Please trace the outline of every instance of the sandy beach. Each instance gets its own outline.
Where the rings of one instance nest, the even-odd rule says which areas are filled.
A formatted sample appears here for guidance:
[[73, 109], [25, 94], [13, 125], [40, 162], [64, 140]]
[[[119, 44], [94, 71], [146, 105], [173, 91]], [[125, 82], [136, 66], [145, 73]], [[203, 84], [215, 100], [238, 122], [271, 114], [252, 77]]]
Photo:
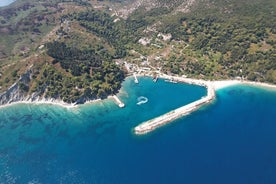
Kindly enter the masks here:
[[250, 85], [258, 87], [267, 88], [276, 90], [276, 85], [265, 83], [250, 81], [242, 80], [244, 81], [238, 80], [223, 80], [221, 81], [211, 81], [212, 84], [215, 90], [223, 89], [224, 88], [235, 85], [240, 84], [246, 85]]
[[211, 83], [214, 89], [217, 90], [231, 86], [239, 84], [241, 84], [241, 81], [235, 80], [225, 80], [221, 81], [212, 81]]

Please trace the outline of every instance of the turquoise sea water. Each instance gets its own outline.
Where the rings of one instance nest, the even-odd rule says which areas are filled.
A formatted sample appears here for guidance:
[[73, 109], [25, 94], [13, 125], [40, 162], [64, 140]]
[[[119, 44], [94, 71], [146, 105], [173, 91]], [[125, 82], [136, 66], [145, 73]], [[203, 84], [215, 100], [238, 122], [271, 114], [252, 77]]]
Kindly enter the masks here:
[[1, 0], [0, 3], [0, 7], [6, 6], [16, 1], [17, 0]]
[[[119, 96], [126, 105], [125, 109], [120, 109], [111, 99], [91, 105], [83, 105], [77, 108], [69, 109], [51, 105], [15, 105], [0, 109], [0, 183], [102, 183], [106, 184], [119, 183], [229, 183], [276, 183], [276, 91], [247, 86], [235, 86], [219, 90], [215, 102], [186, 117], [180, 119], [145, 136], [137, 136], [133, 134], [133, 128], [141, 122], [198, 99], [207, 94], [203, 87], [181, 84], [167, 83], [161, 80], [154, 84], [150, 78], [140, 78], [140, 83], [136, 85], [130, 77], [124, 82], [122, 91]], [[148, 98], [148, 103], [137, 105], [137, 99], [140, 95]]]

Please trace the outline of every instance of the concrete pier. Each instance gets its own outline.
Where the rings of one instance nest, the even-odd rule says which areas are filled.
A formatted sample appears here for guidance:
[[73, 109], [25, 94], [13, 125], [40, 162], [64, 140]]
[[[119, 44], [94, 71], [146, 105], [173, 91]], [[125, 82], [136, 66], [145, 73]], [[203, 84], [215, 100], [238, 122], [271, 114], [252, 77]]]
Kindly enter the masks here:
[[134, 75], [134, 81], [136, 84], [139, 83], [138, 79], [136, 75], [136, 73], [132, 74]]
[[[142, 135], [140, 134], [145, 134], [152, 131], [161, 126], [177, 119], [188, 114], [189, 114], [199, 108], [203, 105], [211, 102], [215, 97], [215, 91], [211, 83], [201, 81], [201, 80], [191, 80], [187, 81], [184, 81], [193, 84], [205, 86], [207, 89], [207, 96], [204, 97], [198, 100], [186, 105], [171, 111], [165, 114], [150, 120], [142, 123], [136, 127], [134, 129], [135, 134]], [[184, 82], [182, 78], [178, 78], [180, 82]]]
[[110, 96], [113, 98], [120, 108], [126, 107], [125, 106], [125, 105], [116, 95], [112, 95], [114, 96]]

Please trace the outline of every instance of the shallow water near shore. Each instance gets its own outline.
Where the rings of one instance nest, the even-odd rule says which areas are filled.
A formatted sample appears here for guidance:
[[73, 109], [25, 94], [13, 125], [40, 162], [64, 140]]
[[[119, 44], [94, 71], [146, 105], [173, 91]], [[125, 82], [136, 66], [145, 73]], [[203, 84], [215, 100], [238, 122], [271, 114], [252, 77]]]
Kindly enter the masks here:
[[[0, 183], [119, 183], [276, 183], [276, 157], [276, 107], [276, 92], [254, 87], [238, 85], [219, 90], [215, 102], [189, 115], [144, 136], [137, 136], [133, 134], [133, 128], [140, 123], [198, 99], [206, 95], [206, 89], [202, 87], [193, 85], [168, 83], [163, 80], [153, 83], [151, 78], [139, 78], [139, 84], [135, 84], [132, 78], [128, 78], [123, 84], [123, 89], [118, 96], [127, 105], [122, 110], [110, 99], [92, 104], [82, 105], [76, 108], [68, 109], [52, 105], [19, 104], [0, 109]], [[142, 96], [148, 99], [147, 103], [137, 105], [137, 99]]]

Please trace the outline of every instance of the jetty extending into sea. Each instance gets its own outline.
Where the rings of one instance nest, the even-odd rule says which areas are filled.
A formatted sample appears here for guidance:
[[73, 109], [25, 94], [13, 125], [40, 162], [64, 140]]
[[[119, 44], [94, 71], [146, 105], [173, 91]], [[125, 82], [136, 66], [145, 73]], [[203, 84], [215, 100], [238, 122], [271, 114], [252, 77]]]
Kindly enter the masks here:
[[109, 97], [112, 98], [113, 98], [120, 108], [126, 107], [125, 106], [125, 105], [116, 95], [112, 95], [112, 96]]
[[134, 81], [137, 85], [139, 83], [138, 79], [135, 72], [134, 74], [133, 72], [134, 80]]
[[[155, 118], [142, 123], [136, 127], [134, 129], [135, 134], [142, 135], [140, 134], [145, 134], [154, 130], [159, 127], [164, 125], [177, 119], [191, 113], [205, 104], [209, 103], [213, 100], [215, 99], [215, 90], [211, 82], [207, 81], [191, 79], [187, 78], [177, 77], [173, 77], [173, 80], [178, 82], [182, 82], [192, 84], [203, 86], [207, 88], [207, 95], [204, 97], [198, 100], [186, 105], [171, 111], [165, 114]], [[167, 78], [171, 79], [171, 76], [164, 75], [160, 76], [163, 78]]]

